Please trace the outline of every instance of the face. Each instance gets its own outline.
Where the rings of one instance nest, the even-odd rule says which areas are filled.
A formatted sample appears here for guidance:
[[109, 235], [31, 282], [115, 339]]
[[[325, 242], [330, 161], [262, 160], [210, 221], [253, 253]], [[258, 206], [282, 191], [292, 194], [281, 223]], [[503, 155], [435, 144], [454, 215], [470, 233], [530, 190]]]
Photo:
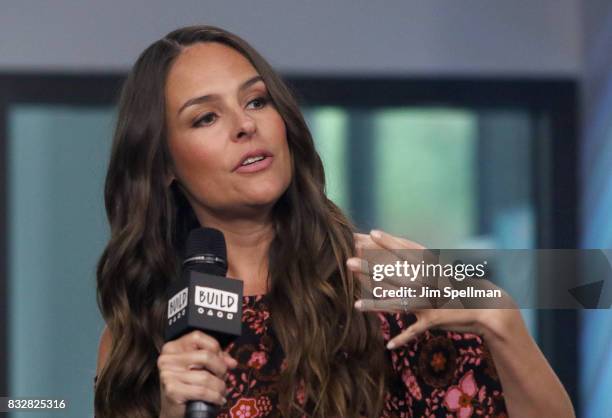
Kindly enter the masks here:
[[271, 208], [291, 182], [292, 167], [286, 136], [285, 123], [269, 98], [265, 84], [249, 61], [234, 49], [218, 43], [198, 43], [184, 49], [170, 68], [165, 87], [168, 136], [168, 144], [173, 164], [173, 177], [179, 182], [201, 223], [208, 216], [227, 216], [253, 213]]

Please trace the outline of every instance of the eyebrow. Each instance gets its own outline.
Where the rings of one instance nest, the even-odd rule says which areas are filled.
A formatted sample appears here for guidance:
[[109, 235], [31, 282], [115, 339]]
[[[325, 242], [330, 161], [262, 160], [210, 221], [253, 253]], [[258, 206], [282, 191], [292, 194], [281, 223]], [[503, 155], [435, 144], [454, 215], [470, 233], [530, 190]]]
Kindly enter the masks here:
[[[179, 114], [186, 108], [190, 106], [214, 100], [219, 96], [215, 94], [209, 94], [190, 99], [184, 103], [178, 111], [177, 114]], [[238, 90], [240, 92], [248, 88], [252, 85], [260, 81], [263, 81], [263, 79], [260, 75], [256, 75], [241, 84]]]

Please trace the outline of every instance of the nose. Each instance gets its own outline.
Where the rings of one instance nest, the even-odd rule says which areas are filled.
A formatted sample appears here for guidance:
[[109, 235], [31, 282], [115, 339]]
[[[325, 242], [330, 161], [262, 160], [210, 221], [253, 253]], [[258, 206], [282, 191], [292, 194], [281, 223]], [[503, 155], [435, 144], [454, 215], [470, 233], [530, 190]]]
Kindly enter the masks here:
[[245, 112], [241, 112], [236, 115], [236, 132], [233, 139], [238, 141], [244, 139], [251, 138], [256, 131], [257, 130], [255, 121], [250, 115]]

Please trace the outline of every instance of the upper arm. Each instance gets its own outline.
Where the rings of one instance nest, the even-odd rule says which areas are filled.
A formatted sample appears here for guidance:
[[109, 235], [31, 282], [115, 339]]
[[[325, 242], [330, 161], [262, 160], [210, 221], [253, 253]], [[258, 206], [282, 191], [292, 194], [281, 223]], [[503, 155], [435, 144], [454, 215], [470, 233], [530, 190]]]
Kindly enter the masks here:
[[108, 356], [110, 352], [112, 341], [112, 339], [109, 328], [105, 326], [101, 336], [98, 351], [96, 374], [99, 376], [106, 362]]

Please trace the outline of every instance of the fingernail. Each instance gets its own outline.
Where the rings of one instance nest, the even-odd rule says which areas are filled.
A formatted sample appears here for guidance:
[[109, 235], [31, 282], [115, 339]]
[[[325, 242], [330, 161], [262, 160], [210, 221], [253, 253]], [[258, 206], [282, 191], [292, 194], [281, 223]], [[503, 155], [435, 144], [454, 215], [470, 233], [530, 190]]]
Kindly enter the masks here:
[[354, 269], [358, 269], [360, 268], [360, 264], [358, 260], [355, 258], [349, 258], [347, 261], [347, 266]]
[[357, 309], [361, 309], [363, 306], [363, 304], [361, 300], [358, 300], [354, 303], [354, 307]]
[[223, 398], [223, 404], [226, 404], [227, 402], [227, 400], [224, 396]]
[[396, 345], [393, 341], [389, 341], [387, 345], [386, 344], [386, 348], [390, 350], [395, 348], [396, 346]]
[[375, 238], [379, 238], [378, 239], [382, 238], [382, 232], [378, 230], [373, 230], [369, 233]]

